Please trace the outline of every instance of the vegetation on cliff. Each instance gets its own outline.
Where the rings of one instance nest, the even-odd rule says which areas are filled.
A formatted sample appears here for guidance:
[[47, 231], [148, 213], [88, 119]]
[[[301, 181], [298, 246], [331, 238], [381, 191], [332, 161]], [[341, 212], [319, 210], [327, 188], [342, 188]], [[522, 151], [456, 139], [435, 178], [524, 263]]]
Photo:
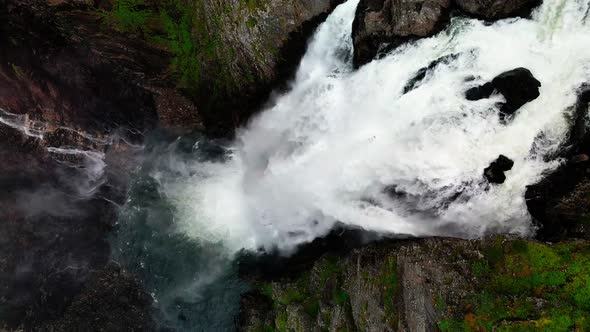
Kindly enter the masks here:
[[267, 98], [271, 90], [292, 75], [300, 58], [304, 53], [307, 40], [313, 30], [339, 1], [329, 0], [305, 0], [294, 3], [287, 0], [245, 0], [201, 1], [167, 0], [160, 2], [145, 0], [111, 0], [111, 5], [99, 11], [106, 25], [125, 33], [132, 33], [169, 51], [173, 55], [169, 68], [169, 74], [181, 89], [196, 102], [208, 128], [212, 131], [222, 130], [230, 132], [249, 117]]
[[[106, 23], [123, 32], [137, 33], [152, 42], [156, 43], [170, 51], [173, 55], [169, 70], [181, 87], [196, 96], [203, 90], [212, 91], [214, 95], [227, 91], [231, 82], [229, 78], [230, 63], [233, 49], [220, 49], [223, 17], [229, 11], [224, 11], [220, 14], [208, 15], [204, 2], [190, 2], [179, 0], [168, 0], [156, 5], [152, 5], [143, 0], [115, 0], [111, 10], [103, 13]], [[218, 62], [216, 66], [216, 75], [208, 77], [203, 77], [208, 67], [212, 61]]]
[[385, 244], [359, 249], [345, 257], [326, 256], [317, 261], [311, 270], [291, 280], [280, 280], [268, 283], [260, 282], [257, 291], [273, 303], [266, 320], [246, 321], [248, 331], [280, 331], [337, 330], [358, 331], [415, 329], [420, 326], [448, 331], [584, 331], [590, 328], [590, 244], [586, 242], [567, 242], [552, 245], [503, 236], [474, 241], [433, 239], [421, 240], [417, 243]]
[[[517, 240], [504, 246], [500, 237], [496, 243], [483, 250], [484, 258], [472, 263], [472, 273], [480, 289], [467, 299], [466, 310], [449, 315], [455, 317], [439, 321], [439, 327], [444, 331], [453, 331], [462, 330], [471, 331], [484, 330], [537, 331], [541, 330], [554, 331], [586, 331], [590, 328], [590, 245], [585, 242], [561, 243], [553, 245]], [[452, 313], [455, 309], [447, 307], [448, 312]]]

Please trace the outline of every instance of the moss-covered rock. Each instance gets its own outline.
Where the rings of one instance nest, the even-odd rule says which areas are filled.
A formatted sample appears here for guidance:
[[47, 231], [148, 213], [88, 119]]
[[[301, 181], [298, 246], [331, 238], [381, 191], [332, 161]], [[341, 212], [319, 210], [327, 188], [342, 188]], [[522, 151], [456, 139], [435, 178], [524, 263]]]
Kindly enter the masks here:
[[227, 130], [246, 120], [254, 109], [264, 101], [271, 89], [291, 74], [299, 59], [305, 51], [306, 41], [314, 29], [341, 0], [272, 1], [268, 0], [206, 0], [202, 1], [170, 0], [159, 2], [144, 0], [112, 0], [112, 5], [102, 13], [106, 23], [121, 30], [137, 34], [141, 37], [158, 42], [173, 53], [170, 71], [180, 86], [197, 102], [210, 130]]
[[[432, 239], [380, 243], [356, 250], [343, 257], [324, 256], [316, 262], [312, 269], [292, 279], [279, 280], [259, 284], [257, 293], [273, 304], [265, 307], [247, 306], [242, 313], [243, 330], [248, 331], [357, 331], [422, 331], [438, 329], [444, 331], [511, 331], [515, 330], [526, 331], [584, 331], [589, 329], [590, 305], [590, 242], [570, 242], [551, 245], [507, 236], [496, 236], [480, 240]], [[253, 312], [268, 317], [265, 326], [250, 318]]]

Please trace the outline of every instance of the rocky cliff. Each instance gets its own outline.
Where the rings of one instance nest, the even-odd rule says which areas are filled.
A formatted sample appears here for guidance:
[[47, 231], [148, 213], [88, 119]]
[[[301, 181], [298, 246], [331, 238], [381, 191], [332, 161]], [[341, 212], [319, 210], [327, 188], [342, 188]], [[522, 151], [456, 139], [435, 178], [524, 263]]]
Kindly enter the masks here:
[[138, 282], [123, 269], [109, 264], [110, 250], [107, 238], [115, 226], [118, 204], [124, 204], [129, 172], [136, 166], [135, 161], [145, 133], [157, 127], [183, 132], [199, 129], [226, 136], [247, 119], [252, 105], [261, 103], [274, 84], [288, 77], [305, 48], [305, 41], [314, 28], [337, 3], [332, 1], [301, 1], [294, 4], [286, 1], [157, 1], [1, 0], [0, 8], [0, 185], [0, 329], [75, 331], [86, 329], [138, 331], [152, 328], [151, 301]]
[[[242, 298], [241, 327], [243, 331], [583, 331], [590, 329], [588, 292], [589, 226], [590, 207], [588, 178], [590, 157], [588, 127], [589, 92], [586, 84], [578, 89], [578, 99], [568, 112], [571, 127], [567, 141], [550, 158], [564, 161], [557, 170], [538, 183], [529, 187], [526, 194], [527, 206], [537, 228], [536, 237], [526, 239], [500, 235], [474, 240], [440, 238], [399, 240], [385, 240], [343, 252], [329, 250], [320, 257], [310, 257], [311, 265], [295, 269], [276, 268], [278, 274], [267, 278], [260, 274], [249, 276], [256, 287]], [[487, 20], [529, 15], [537, 1], [360, 1], [354, 24], [355, 64], [359, 66], [373, 59], [378, 53], [438, 32], [451, 15], [467, 15]], [[539, 96], [537, 79], [528, 84], [504, 88], [496, 86], [489, 90], [505, 94], [507, 106], [503, 107], [503, 112], [509, 113]], [[409, 92], [427, 71], [446, 59], [442, 57], [420, 71], [405, 87]], [[300, 266], [297, 260], [283, 265]], [[507, 77], [505, 72], [495, 83]], [[527, 71], [520, 68], [510, 73]], [[471, 99], [469, 90], [465, 98]], [[518, 90], [525, 87], [531, 91]]]
[[442, 30], [452, 15], [466, 15], [487, 20], [495, 20], [503, 18], [529, 15], [532, 9], [542, 2], [538, 0], [423, 0], [361, 0], [357, 9], [353, 26], [354, 58], [354, 65], [357, 67], [369, 62], [379, 53], [391, 50], [406, 42], [434, 35]]
[[588, 294], [590, 247], [586, 241], [572, 241], [552, 245], [505, 236], [495, 236], [481, 240], [437, 239], [387, 241], [356, 249], [345, 255], [326, 254], [314, 263], [312, 268], [296, 275], [272, 281], [259, 280], [256, 289], [242, 298], [241, 330], [246, 331], [512, 331], [516, 330], [531, 331], [583, 331], [590, 328], [590, 298]]
[[237, 126], [244, 123], [267, 99], [271, 90], [277, 88], [292, 75], [299, 59], [305, 51], [307, 39], [315, 28], [341, 0], [272, 1], [264, 0], [216, 0], [196, 1], [170, 0], [161, 2], [142, 0], [115, 0], [104, 8], [105, 21], [118, 30], [135, 34], [140, 38], [160, 45], [172, 53], [172, 59], [168, 68], [170, 75], [181, 89], [199, 106], [199, 112], [206, 123], [206, 127], [211, 133], [225, 135]]

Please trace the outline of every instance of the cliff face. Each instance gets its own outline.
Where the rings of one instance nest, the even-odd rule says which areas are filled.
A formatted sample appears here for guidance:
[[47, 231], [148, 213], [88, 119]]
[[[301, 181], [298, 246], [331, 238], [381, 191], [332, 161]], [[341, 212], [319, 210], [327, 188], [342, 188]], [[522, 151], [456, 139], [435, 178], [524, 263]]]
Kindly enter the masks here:
[[172, 53], [172, 60], [168, 68], [170, 75], [181, 89], [196, 102], [208, 130], [212, 133], [222, 135], [230, 133], [234, 127], [244, 123], [249, 117], [267, 98], [271, 90], [288, 78], [292, 74], [299, 59], [304, 53], [307, 39], [316, 27], [341, 0], [274, 1], [262, 0], [216, 0], [196, 1], [170, 0], [161, 2], [138, 0], [115, 0], [105, 7], [105, 21], [118, 30], [127, 32], [160, 45]]
[[257, 289], [243, 297], [241, 323], [242, 331], [419, 331], [546, 330], [550, 331], [583, 330], [590, 328], [590, 300], [586, 287], [590, 278], [588, 265], [590, 245], [586, 242], [570, 242], [551, 245], [502, 236], [497, 236], [481, 240], [437, 239], [385, 242], [354, 250], [345, 256], [326, 255], [318, 260], [311, 269], [293, 277], [269, 282], [259, 281]]
[[335, 6], [344, 1], [340, 0], [308, 0], [298, 1], [280, 0], [276, 1], [264, 0], [206, 0], [193, 9], [207, 24], [193, 31], [195, 40], [208, 40], [198, 51], [201, 60], [197, 81], [198, 91], [194, 91], [197, 99], [206, 102], [204, 116], [210, 127], [223, 129], [227, 124], [227, 118], [231, 119], [234, 126], [244, 123], [267, 99], [272, 89], [279, 88], [294, 72], [299, 60], [305, 52], [307, 39]]
[[451, 15], [465, 15], [490, 21], [509, 17], [528, 16], [533, 8], [542, 2], [539, 0], [361, 0], [358, 6], [353, 27], [354, 59], [354, 65], [358, 67], [369, 62], [380, 52], [394, 49], [403, 43], [425, 37], [431, 36], [443, 30]]
[[270, 91], [271, 86], [285, 76], [303, 52], [306, 37], [335, 4], [329, 1], [303, 1], [293, 4], [287, 1], [170, 1], [0, 0], [0, 166], [0, 328], [34, 330], [49, 327], [59, 331], [88, 329], [88, 322], [93, 321], [92, 329], [119, 330], [146, 330], [152, 327], [150, 315], [151, 301], [137, 281], [126, 272], [109, 264], [110, 250], [107, 238], [115, 225], [118, 204], [124, 204], [129, 172], [134, 168], [135, 154], [145, 132], [157, 127], [186, 130], [203, 129], [203, 118], [211, 132], [227, 135], [249, 115], [248, 101], [257, 102]]

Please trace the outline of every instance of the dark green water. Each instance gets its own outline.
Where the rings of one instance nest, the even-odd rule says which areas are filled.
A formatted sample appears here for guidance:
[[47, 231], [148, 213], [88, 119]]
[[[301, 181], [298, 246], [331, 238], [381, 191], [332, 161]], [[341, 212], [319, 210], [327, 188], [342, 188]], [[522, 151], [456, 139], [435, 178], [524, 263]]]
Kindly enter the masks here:
[[121, 209], [116, 234], [112, 239], [113, 249], [113, 258], [138, 276], [143, 282], [146, 289], [154, 299], [156, 319], [164, 330], [188, 331], [233, 331], [236, 326], [235, 320], [239, 310], [240, 296], [249, 286], [238, 278], [237, 264], [221, 243], [197, 241], [177, 230], [174, 206], [167, 199], [154, 175], [156, 171], [160, 180], [164, 177], [171, 179], [180, 176], [174, 165], [196, 161], [221, 160], [226, 157], [222, 142], [205, 141], [199, 133], [178, 138], [162, 132], [156, 132], [148, 137], [140, 168], [131, 177], [128, 200]]

